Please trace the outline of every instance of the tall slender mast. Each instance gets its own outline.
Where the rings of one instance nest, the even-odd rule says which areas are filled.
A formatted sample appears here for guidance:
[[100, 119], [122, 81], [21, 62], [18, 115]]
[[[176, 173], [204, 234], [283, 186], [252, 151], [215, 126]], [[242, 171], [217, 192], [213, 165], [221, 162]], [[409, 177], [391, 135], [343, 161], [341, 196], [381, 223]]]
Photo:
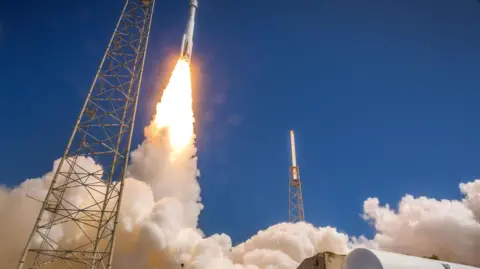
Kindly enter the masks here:
[[304, 221], [304, 213], [302, 191], [302, 185], [301, 183], [299, 169], [297, 165], [296, 155], [295, 142], [294, 132], [292, 129], [290, 132], [292, 163], [292, 165], [290, 168], [289, 187], [289, 221], [294, 223], [300, 221]]
[[[99, 67], [65, 150], [54, 176], [17, 268], [67, 268], [84, 269], [111, 268], [117, 223], [130, 151], [131, 142], [147, 46], [155, 0], [127, 0]], [[79, 192], [89, 197], [85, 200], [79, 201], [71, 198], [71, 192]], [[63, 233], [66, 229], [69, 234], [75, 234], [74, 238], [64, 238]], [[91, 165], [94, 160], [97, 166]]]

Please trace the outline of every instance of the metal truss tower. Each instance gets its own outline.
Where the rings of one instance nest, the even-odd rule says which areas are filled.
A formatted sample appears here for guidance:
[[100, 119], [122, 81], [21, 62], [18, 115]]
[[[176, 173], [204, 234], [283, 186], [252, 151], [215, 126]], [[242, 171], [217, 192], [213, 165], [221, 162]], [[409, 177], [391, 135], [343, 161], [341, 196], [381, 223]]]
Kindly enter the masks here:
[[302, 182], [301, 184], [299, 169], [297, 165], [296, 158], [294, 131], [292, 129], [290, 132], [291, 143], [292, 165], [290, 168], [289, 185], [289, 222], [294, 222], [304, 221], [304, 212], [302, 192]]
[[[127, 0], [99, 67], [63, 155], [54, 174], [52, 181], [17, 268], [62, 268], [86, 269], [112, 268], [112, 254], [115, 244], [115, 236], [129, 155], [137, 105], [151, 24], [155, 0]], [[79, 199], [75, 194], [81, 193], [86, 199]]]

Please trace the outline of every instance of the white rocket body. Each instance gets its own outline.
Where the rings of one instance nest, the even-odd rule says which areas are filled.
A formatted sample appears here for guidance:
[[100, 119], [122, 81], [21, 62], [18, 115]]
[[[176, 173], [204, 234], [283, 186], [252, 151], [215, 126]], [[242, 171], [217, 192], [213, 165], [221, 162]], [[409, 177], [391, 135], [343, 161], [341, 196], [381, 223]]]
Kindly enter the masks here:
[[198, 1], [196, 0], [191, 0], [190, 3], [189, 13], [189, 17], [186, 30], [183, 36], [181, 48], [181, 53], [180, 57], [185, 60], [189, 62], [190, 62], [192, 54], [193, 48], [193, 38], [195, 22], [195, 18], [196, 10], [198, 7]]
[[296, 155], [295, 141], [294, 132], [292, 129], [290, 132], [291, 145], [292, 163], [292, 177], [295, 183], [297, 183], [299, 179], [299, 170], [297, 166]]

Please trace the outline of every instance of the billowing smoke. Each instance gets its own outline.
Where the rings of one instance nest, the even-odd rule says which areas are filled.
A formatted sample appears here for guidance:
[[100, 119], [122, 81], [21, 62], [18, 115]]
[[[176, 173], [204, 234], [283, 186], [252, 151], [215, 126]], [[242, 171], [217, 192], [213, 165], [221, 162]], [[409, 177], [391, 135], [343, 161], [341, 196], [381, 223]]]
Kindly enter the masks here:
[[459, 185], [464, 198], [460, 201], [454, 200], [440, 200], [424, 197], [416, 198], [410, 195], [406, 195], [401, 199], [397, 211], [392, 210], [389, 205], [381, 206], [377, 198], [369, 198], [364, 203], [364, 219], [372, 221], [376, 230], [376, 234], [373, 241], [381, 249], [424, 257], [436, 256], [443, 260], [472, 265], [480, 266], [480, 258], [478, 254], [480, 250], [480, 180]]
[[[294, 269], [304, 259], [322, 251], [331, 251], [337, 253], [347, 253], [350, 249], [360, 246], [384, 249], [419, 256], [430, 256], [435, 255], [444, 260], [480, 266], [480, 255], [474, 255], [480, 251], [480, 180], [459, 185], [464, 197], [462, 201], [438, 200], [423, 197], [417, 198], [407, 195], [400, 202], [398, 212], [391, 209], [389, 205], [381, 206], [377, 197], [365, 200], [363, 217], [372, 223], [376, 230], [375, 238], [369, 240], [364, 237], [350, 237], [331, 227], [316, 227], [307, 223], [281, 223], [260, 231], [245, 242], [233, 248], [229, 235], [217, 234], [206, 237], [198, 227], [198, 218], [203, 207], [201, 203], [195, 146], [191, 144], [172, 162], [165, 132], [151, 132], [146, 128], [147, 139], [133, 152], [126, 182], [119, 222], [118, 239], [115, 250], [114, 268], [125, 269], [181, 268], [182, 263], [185, 269], [255, 269], [265, 268]], [[0, 262], [4, 268], [13, 268], [17, 262], [40, 208], [40, 203], [33, 199], [43, 200], [53, 177], [53, 171], [40, 178], [27, 180], [14, 189], [0, 188]], [[52, 235], [65, 241], [82, 239], [75, 227], [64, 226], [52, 231]], [[79, 187], [66, 193], [66, 199], [74, 205], [81, 207], [91, 197]], [[102, 169], [91, 159], [80, 157], [77, 161], [84, 168], [92, 172]], [[58, 167], [60, 161], [55, 161], [52, 171]], [[27, 194], [34, 199], [27, 198]]]

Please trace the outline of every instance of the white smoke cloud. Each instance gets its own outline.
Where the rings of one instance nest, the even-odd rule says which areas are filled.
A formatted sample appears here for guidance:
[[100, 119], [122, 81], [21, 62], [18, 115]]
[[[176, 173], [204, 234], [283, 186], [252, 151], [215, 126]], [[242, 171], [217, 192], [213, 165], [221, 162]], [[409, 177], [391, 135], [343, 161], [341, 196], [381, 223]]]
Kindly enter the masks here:
[[234, 248], [233, 253], [235, 262], [240, 264], [257, 266], [259, 268], [265, 268], [268, 266], [275, 266], [280, 269], [296, 268], [302, 260], [319, 252], [330, 251], [341, 254], [348, 252], [348, 247], [349, 239], [347, 235], [340, 233], [334, 228], [329, 227], [317, 228], [307, 223], [301, 222], [296, 224], [288, 223], [282, 223], [269, 227], [267, 230], [259, 232], [250, 239]]
[[473, 265], [480, 265], [480, 257], [478, 253], [480, 249], [480, 225], [478, 221], [480, 185], [480, 179], [466, 184], [460, 184], [460, 190], [466, 196], [462, 201], [452, 200], [438, 200], [425, 197], [414, 197], [408, 194], [402, 198], [396, 211], [390, 208], [388, 204], [381, 206], [378, 198], [369, 198], [364, 203], [364, 219], [371, 221], [376, 229], [376, 234], [373, 240], [378, 247], [385, 250], [425, 257], [437, 256], [443, 260]]
[[[370, 240], [364, 237], [351, 237], [331, 227], [316, 227], [307, 223], [279, 223], [259, 232], [245, 242], [233, 247], [230, 237], [224, 234], [217, 234], [206, 237], [198, 227], [198, 218], [202, 209], [195, 145], [191, 145], [173, 163], [169, 157], [170, 152], [161, 133], [153, 134], [146, 128], [147, 139], [133, 152], [124, 191], [117, 234], [118, 240], [115, 248], [114, 267], [121, 269], [181, 268], [182, 263], [185, 269], [258, 269], [262, 268], [292, 269], [297, 267], [302, 260], [319, 252], [328, 251], [343, 254], [356, 247], [365, 246], [421, 256], [430, 256], [434, 254], [445, 260], [476, 265], [480, 265], [480, 256], [475, 255], [480, 249], [480, 180], [460, 185], [460, 190], [464, 197], [462, 201], [438, 200], [423, 197], [417, 198], [407, 195], [401, 200], [397, 212], [388, 205], [382, 206], [376, 197], [365, 200], [363, 217], [372, 223], [376, 231], [375, 237]], [[26, 196], [39, 200], [44, 199], [55, 172], [50, 172], [40, 178], [27, 180], [14, 189], [0, 188], [0, 253], [0, 263], [6, 268], [14, 268], [40, 209], [40, 203]], [[57, 240], [67, 243], [84, 239], [75, 227], [64, 225], [52, 230]], [[71, 205], [79, 207], [95, 198], [81, 188], [73, 188], [64, 194]], [[77, 161], [90, 173], [102, 171], [100, 167], [90, 158], [80, 157]], [[55, 161], [53, 171], [59, 166], [59, 161]], [[59, 177], [58, 182], [65, 180]]]

